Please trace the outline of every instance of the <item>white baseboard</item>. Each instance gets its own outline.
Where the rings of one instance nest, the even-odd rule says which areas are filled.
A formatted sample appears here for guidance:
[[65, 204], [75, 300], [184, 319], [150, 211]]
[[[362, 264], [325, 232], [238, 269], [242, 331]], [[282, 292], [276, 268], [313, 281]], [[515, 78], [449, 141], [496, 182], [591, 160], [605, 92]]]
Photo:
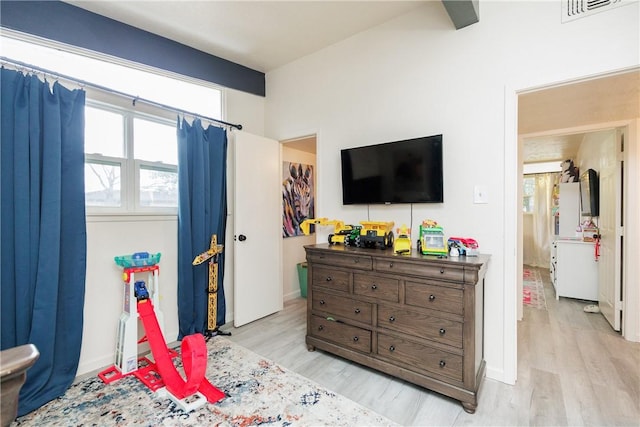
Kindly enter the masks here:
[[295, 290], [297, 291], [290, 292], [284, 295], [283, 298], [284, 302], [299, 298], [301, 297], [301, 293], [300, 290]]
[[514, 384], [507, 381], [505, 381], [505, 374], [504, 370], [491, 367], [487, 366], [486, 368], [486, 372], [485, 373], [486, 377], [503, 383], [512, 385]]

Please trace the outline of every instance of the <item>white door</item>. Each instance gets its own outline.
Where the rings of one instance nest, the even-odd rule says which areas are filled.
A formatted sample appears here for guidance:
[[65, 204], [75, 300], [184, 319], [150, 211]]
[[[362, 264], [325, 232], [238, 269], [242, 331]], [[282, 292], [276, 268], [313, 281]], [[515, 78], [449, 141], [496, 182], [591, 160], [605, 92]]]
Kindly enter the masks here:
[[616, 331], [621, 331], [621, 313], [622, 309], [621, 296], [622, 281], [621, 270], [621, 234], [622, 226], [621, 222], [622, 214], [622, 163], [623, 159], [622, 144], [623, 132], [619, 130], [613, 132], [601, 147], [601, 155], [599, 176], [600, 212], [598, 222], [601, 239], [599, 263], [599, 307], [604, 316]]
[[234, 131], [234, 180], [235, 184], [234, 223], [234, 326], [238, 327], [281, 310], [283, 306], [283, 296], [281, 264], [282, 214], [280, 142], [239, 131]]

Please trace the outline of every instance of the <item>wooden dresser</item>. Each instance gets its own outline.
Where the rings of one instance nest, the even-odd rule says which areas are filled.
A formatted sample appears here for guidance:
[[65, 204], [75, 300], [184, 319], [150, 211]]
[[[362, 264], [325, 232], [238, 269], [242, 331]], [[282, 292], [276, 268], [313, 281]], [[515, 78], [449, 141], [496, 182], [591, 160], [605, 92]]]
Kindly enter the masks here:
[[310, 351], [320, 349], [394, 376], [461, 401], [465, 412], [475, 412], [479, 387], [484, 376], [485, 364], [483, 356], [484, 277], [490, 256], [447, 258], [418, 255], [414, 249], [411, 255], [395, 255], [391, 250], [369, 249], [338, 245], [319, 244], [305, 246], [308, 265], [307, 314], [307, 329], [306, 342]]

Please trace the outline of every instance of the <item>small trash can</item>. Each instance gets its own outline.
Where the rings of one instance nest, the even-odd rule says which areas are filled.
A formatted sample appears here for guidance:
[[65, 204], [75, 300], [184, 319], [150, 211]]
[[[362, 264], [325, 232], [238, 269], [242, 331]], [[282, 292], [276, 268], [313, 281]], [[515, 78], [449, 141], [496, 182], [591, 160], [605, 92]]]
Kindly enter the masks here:
[[299, 281], [301, 295], [303, 298], [307, 298], [307, 273], [308, 267], [307, 262], [297, 263], [297, 269]]

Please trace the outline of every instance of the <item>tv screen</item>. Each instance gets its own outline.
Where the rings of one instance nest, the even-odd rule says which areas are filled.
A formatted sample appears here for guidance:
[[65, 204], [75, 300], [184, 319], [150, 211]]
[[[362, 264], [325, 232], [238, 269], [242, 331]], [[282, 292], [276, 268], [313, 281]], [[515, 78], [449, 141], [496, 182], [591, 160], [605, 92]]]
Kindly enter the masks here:
[[341, 150], [343, 205], [357, 204], [422, 203], [443, 203], [443, 176], [442, 135], [431, 136]]
[[580, 176], [581, 213], [582, 216], [590, 216], [595, 217], [599, 216], [599, 181], [596, 170], [589, 169]]

